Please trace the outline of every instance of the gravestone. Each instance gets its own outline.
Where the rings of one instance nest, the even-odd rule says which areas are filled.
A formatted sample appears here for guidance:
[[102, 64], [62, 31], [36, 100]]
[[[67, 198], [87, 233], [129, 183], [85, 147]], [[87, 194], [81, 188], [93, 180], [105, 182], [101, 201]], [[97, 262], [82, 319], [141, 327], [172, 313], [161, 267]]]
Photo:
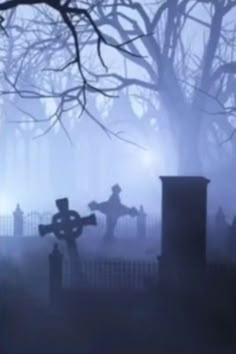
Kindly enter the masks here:
[[52, 305], [56, 304], [57, 300], [60, 298], [62, 292], [63, 286], [63, 258], [62, 254], [59, 249], [57, 243], [55, 243], [54, 246], [53, 250], [51, 254], [49, 254], [49, 296], [50, 304]]
[[227, 224], [226, 221], [226, 217], [224, 213], [222, 208], [220, 206], [217, 211], [215, 219], [216, 225], [216, 226], [222, 228], [220, 227], [224, 228]]
[[137, 235], [138, 239], [144, 239], [146, 236], [146, 224], [147, 214], [146, 214], [144, 209], [142, 205], [141, 205], [138, 211], [137, 220]]
[[117, 184], [112, 187], [112, 194], [108, 200], [104, 202], [100, 203], [93, 201], [88, 205], [91, 210], [95, 211], [99, 211], [106, 216], [106, 231], [104, 236], [104, 240], [108, 241], [112, 241], [114, 238], [114, 234], [115, 228], [119, 219], [124, 216], [128, 215], [134, 218], [138, 213], [135, 207], [130, 208], [122, 204], [120, 199], [121, 187]]
[[230, 225], [228, 225], [225, 213], [221, 207], [219, 207], [216, 214], [215, 219], [215, 228], [213, 231], [214, 236], [213, 243], [214, 241], [214, 246], [218, 251], [218, 258], [223, 256], [223, 261], [227, 261], [230, 256], [231, 250], [231, 234]]
[[233, 219], [231, 224], [229, 228], [229, 243], [228, 258], [230, 263], [234, 263], [236, 259], [236, 215]]
[[13, 213], [13, 235], [16, 236], [23, 236], [24, 232], [24, 214], [20, 206], [20, 204], [17, 204], [15, 211]]
[[52, 218], [51, 224], [47, 225], [39, 225], [39, 233], [42, 237], [48, 234], [54, 234], [58, 240], [65, 241], [67, 246], [69, 257], [70, 263], [71, 281], [71, 285], [75, 284], [76, 279], [81, 273], [79, 261], [78, 251], [76, 241], [79, 236], [81, 236], [84, 227], [91, 225], [96, 225], [96, 218], [94, 214], [86, 217], [81, 217], [78, 212], [69, 209], [69, 202], [67, 198], [66, 198], [56, 200], [56, 205], [59, 211]]
[[206, 231], [207, 209], [207, 185], [209, 181], [205, 178], [201, 177], [176, 177], [161, 177], [162, 185], [162, 251], [159, 266], [159, 280], [168, 287], [172, 287], [181, 291], [187, 288], [196, 288], [199, 283], [204, 279], [206, 264]]

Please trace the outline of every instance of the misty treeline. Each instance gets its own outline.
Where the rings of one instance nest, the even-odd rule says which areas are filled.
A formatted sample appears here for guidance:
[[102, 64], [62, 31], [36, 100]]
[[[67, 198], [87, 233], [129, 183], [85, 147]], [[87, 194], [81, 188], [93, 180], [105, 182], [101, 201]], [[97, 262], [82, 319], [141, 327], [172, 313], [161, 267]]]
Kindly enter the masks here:
[[[152, 121], [145, 114], [140, 118], [145, 119], [149, 129], [159, 128], [169, 132], [174, 142], [178, 158], [179, 173], [200, 173], [209, 163], [216, 164], [223, 159], [229, 165], [233, 163], [236, 150], [234, 135], [236, 124], [235, 115], [236, 101], [236, 50], [236, 1], [228, 0], [164, 0], [160, 1], [108, 0], [95, 1], [59, 0], [2, 0], [0, 4], [1, 26], [1, 52], [0, 57], [2, 102], [17, 100], [17, 96], [26, 99], [53, 102], [51, 111], [44, 117], [38, 112], [25, 113], [28, 119], [48, 124], [44, 134], [60, 121], [62, 129], [67, 133], [64, 123], [66, 118], [71, 117], [78, 119], [83, 115], [89, 116], [109, 135], [123, 136], [110, 129], [99, 116], [90, 111], [89, 102], [91, 95], [100, 95], [105, 101], [115, 100], [125, 88], [130, 100], [140, 102], [144, 111], [152, 107]], [[137, 118], [137, 125], [142, 121]]]

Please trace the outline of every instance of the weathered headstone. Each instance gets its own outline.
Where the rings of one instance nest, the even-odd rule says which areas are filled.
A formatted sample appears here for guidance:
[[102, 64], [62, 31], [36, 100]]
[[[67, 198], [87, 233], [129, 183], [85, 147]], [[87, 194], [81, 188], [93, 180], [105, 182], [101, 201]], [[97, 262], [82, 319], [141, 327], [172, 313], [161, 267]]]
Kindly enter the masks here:
[[96, 216], [93, 214], [89, 216], [85, 217], [81, 217], [78, 212], [69, 209], [69, 202], [67, 198], [65, 198], [56, 200], [56, 205], [59, 211], [52, 218], [51, 224], [47, 225], [39, 225], [39, 235], [44, 236], [51, 233], [55, 235], [58, 240], [65, 241], [67, 246], [70, 261], [71, 275], [71, 281], [74, 285], [74, 281], [77, 276], [80, 269], [79, 266], [79, 262], [78, 251], [76, 242], [77, 238], [81, 235], [84, 227], [91, 225], [96, 225]]
[[162, 252], [159, 265], [159, 278], [162, 283], [169, 287], [174, 287], [182, 291], [185, 287], [193, 287], [204, 278], [206, 263], [206, 230], [207, 208], [207, 185], [209, 181], [205, 178], [201, 177], [176, 177], [161, 177], [163, 191], [162, 198]]
[[121, 190], [120, 186], [117, 184], [112, 187], [112, 194], [107, 202], [98, 203], [94, 201], [89, 204], [89, 208], [94, 211], [96, 210], [101, 212], [102, 213], [106, 216], [106, 231], [104, 236], [104, 240], [112, 241], [114, 238], [114, 234], [115, 228], [119, 219], [120, 218], [126, 215], [128, 215], [132, 217], [137, 216], [138, 212], [136, 208], [132, 207], [133, 208], [130, 208], [122, 204], [120, 198], [119, 193], [120, 195]]
[[220, 206], [217, 211], [215, 219], [216, 225], [218, 227], [223, 228], [227, 225], [226, 221], [226, 217], [224, 213], [222, 208]]
[[231, 226], [231, 229], [236, 239], [236, 215], [233, 219]]
[[13, 235], [16, 236], [23, 236], [24, 232], [24, 214], [20, 206], [20, 204], [17, 204], [15, 211], [13, 213]]
[[140, 239], [142, 239], [146, 237], [146, 224], [147, 214], [146, 214], [144, 209], [142, 205], [141, 205], [138, 211], [137, 220], [137, 237]]
[[62, 254], [59, 249], [57, 243], [55, 243], [54, 246], [52, 253], [49, 256], [49, 295], [50, 305], [54, 305], [60, 297], [63, 287], [63, 258]]
[[227, 221], [226, 216], [222, 208], [220, 207], [219, 207], [216, 214], [215, 219], [215, 227], [213, 231], [214, 237], [214, 247], [217, 251], [218, 257], [222, 257], [223, 255], [223, 260], [226, 261], [230, 258], [231, 250], [231, 233], [230, 226]]
[[228, 257], [230, 262], [235, 262], [236, 256], [236, 215], [233, 219], [232, 223], [229, 227], [229, 251], [228, 253], [229, 257]]

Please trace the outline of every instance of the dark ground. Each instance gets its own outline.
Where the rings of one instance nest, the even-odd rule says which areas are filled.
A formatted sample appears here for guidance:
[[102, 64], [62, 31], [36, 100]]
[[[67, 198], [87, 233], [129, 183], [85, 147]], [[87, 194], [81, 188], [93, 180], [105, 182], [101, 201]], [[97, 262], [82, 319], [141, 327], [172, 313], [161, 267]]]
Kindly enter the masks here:
[[215, 266], [208, 267], [208, 277], [206, 283], [205, 296], [180, 296], [177, 291], [165, 292], [149, 283], [143, 293], [130, 293], [122, 291], [114, 293], [96, 290], [65, 291], [61, 297], [58, 305], [53, 308], [48, 305], [47, 293], [48, 281], [48, 254], [51, 249], [51, 245], [39, 244], [32, 241], [33, 245], [27, 246], [14, 263], [9, 263], [9, 259], [0, 258], [0, 354], [36, 353], [45, 354], [80, 353], [87, 354], [125, 354], [129, 353], [142, 354], [154, 353], [169, 354], [174, 353], [199, 354], [236, 354], [236, 272], [235, 267]]
[[217, 301], [217, 294], [210, 295], [207, 301], [203, 301], [198, 298], [184, 297], [177, 294], [165, 293], [156, 289], [150, 289], [145, 293], [110, 293], [102, 291], [65, 291], [60, 299], [60, 303], [55, 308], [49, 307], [47, 303], [32, 298], [22, 289], [2, 289], [1, 302], [1, 330], [0, 334], [1, 354], [16, 353], [102, 353], [187, 353], [236, 353], [236, 338], [235, 297], [231, 304], [228, 297], [225, 301], [225, 306], [214, 308], [214, 303], [223, 302], [223, 293]]

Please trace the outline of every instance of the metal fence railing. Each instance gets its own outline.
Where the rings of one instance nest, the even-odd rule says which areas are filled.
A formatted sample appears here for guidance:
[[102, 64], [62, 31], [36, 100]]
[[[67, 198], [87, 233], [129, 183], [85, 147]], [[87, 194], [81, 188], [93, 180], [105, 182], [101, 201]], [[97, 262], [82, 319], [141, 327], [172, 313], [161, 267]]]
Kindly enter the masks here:
[[[22, 234], [19, 236], [38, 236], [38, 225], [41, 223], [50, 223], [51, 221], [52, 214], [50, 213], [44, 213], [32, 212], [24, 215], [21, 221], [22, 223]], [[0, 236], [11, 236], [15, 235], [18, 236], [17, 229], [18, 228], [14, 225], [15, 219], [14, 214], [12, 215], [4, 215], [0, 216]]]
[[[148, 281], [152, 281], [153, 279], [157, 279], [158, 266], [158, 262], [151, 261], [135, 260], [136, 261], [120, 259], [90, 258], [92, 259], [81, 259], [80, 264], [80, 269], [83, 279], [79, 279], [79, 274], [76, 283], [79, 288], [98, 288], [110, 290], [121, 289], [138, 290], [142, 290], [147, 287]], [[68, 260], [64, 260], [64, 270], [63, 281], [66, 288], [70, 286], [70, 264]]]
[[[51, 223], [53, 213], [49, 212], [41, 213], [35, 211], [27, 214], [20, 214], [19, 216], [14, 214], [10, 215], [0, 215], [0, 236], [38, 236], [38, 225]], [[137, 236], [137, 222], [136, 218], [123, 217], [119, 220], [116, 227], [115, 234], [119, 237], [129, 238]], [[158, 220], [155, 216], [151, 215], [147, 217], [146, 230], [146, 236], [152, 236], [157, 233], [159, 226]], [[97, 234], [102, 235], [105, 233], [106, 224], [105, 223], [105, 218], [98, 216], [97, 218], [98, 224], [96, 228], [89, 228], [88, 232]]]

